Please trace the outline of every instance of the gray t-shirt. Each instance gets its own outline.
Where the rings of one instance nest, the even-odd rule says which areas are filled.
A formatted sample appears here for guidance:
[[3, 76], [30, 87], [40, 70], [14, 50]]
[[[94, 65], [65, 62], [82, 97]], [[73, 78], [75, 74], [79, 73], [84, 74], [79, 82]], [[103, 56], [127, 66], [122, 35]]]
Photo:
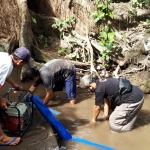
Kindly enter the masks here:
[[61, 83], [74, 74], [75, 67], [74, 66], [72, 63], [66, 60], [60, 59], [54, 59], [50, 61], [43, 65], [41, 69], [39, 70], [40, 72], [40, 76], [44, 85], [45, 85], [47, 91], [48, 91], [52, 90], [55, 86], [55, 84], [60, 82]]

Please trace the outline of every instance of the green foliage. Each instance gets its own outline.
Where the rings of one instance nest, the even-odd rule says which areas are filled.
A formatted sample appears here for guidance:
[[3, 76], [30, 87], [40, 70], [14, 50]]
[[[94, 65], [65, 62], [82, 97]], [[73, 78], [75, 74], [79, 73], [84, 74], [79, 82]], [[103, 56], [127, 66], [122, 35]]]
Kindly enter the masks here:
[[73, 59], [76, 60], [80, 58], [80, 56], [78, 55], [80, 55], [78, 50], [74, 51], [75, 52], [68, 54], [70, 55], [67, 55], [69, 59]]
[[130, 4], [128, 10], [128, 14], [129, 18], [133, 18], [131, 19], [129, 20], [133, 22], [129, 22], [131, 23], [135, 23], [136, 22], [135, 17], [137, 14], [137, 8], [140, 8], [145, 7], [149, 8], [150, 2], [149, 0], [111, 0], [111, 2], [116, 3], [117, 1], [117, 3], [121, 2], [119, 3], [124, 2], [129, 2]]
[[149, 33], [150, 31], [150, 19], [146, 19], [147, 26]]
[[147, 22], [150, 26], [150, 19], [146, 19], [146, 24]]
[[[54, 29], [58, 29], [59, 30], [60, 38], [62, 37], [64, 32], [71, 32], [71, 31], [73, 28], [74, 23], [75, 25], [76, 19], [77, 18], [73, 17], [65, 20], [60, 20], [56, 21], [56, 23], [52, 25], [53, 30]], [[63, 50], [58, 50], [57, 54], [60, 56], [61, 55], [66, 55], [69, 54], [70, 56], [72, 51], [69, 49], [61, 49]], [[72, 43], [75, 45], [76, 45], [76, 42]]]
[[36, 24], [37, 23], [36, 18], [32, 17], [31, 16], [32, 22]]
[[91, 13], [91, 16], [95, 17], [94, 18], [94, 22], [97, 23], [99, 21], [105, 20], [106, 18], [111, 19], [115, 18], [114, 17], [114, 16], [110, 10], [108, 6], [108, 3], [107, 5], [105, 4], [100, 3], [100, 1], [99, 0], [95, 0], [97, 7], [97, 11]]
[[44, 39], [44, 35], [42, 34], [40, 34], [38, 38], [40, 40]]
[[42, 34], [41, 33], [38, 37], [39, 41], [44, 41], [44, 48], [47, 48], [48, 46], [48, 38], [46, 37]]
[[[129, 17], [132, 17], [137, 15], [137, 8], [138, 8], [142, 5], [137, 1], [139, 0], [130, 0], [131, 5], [130, 6], [128, 10]], [[136, 23], [135, 18], [132, 23], [135, 23], [135, 21]]]
[[136, 8], [139, 7], [145, 7], [149, 8], [150, 2], [149, 0], [130, 0], [130, 1], [132, 5], [132, 7]]
[[48, 42], [46, 36], [44, 39], [44, 48], [47, 48], [48, 47], [48, 43], [46, 42]]
[[140, 4], [138, 0], [130, 0], [132, 7], [135, 8], [140, 7]]
[[22, 15], [25, 16], [25, 12], [22, 12]]
[[150, 2], [149, 0], [139, 0], [139, 3], [143, 5], [141, 6], [144, 6], [148, 8], [149, 8]]
[[145, 7], [149, 7], [149, 0], [110, 0], [110, 2], [115, 3], [128, 2], [138, 3], [143, 6]]
[[[101, 26], [100, 30], [98, 38], [99, 38], [99, 42], [98, 42], [103, 48], [104, 46], [104, 49], [102, 53], [101, 51], [102, 58], [104, 61], [106, 66], [108, 65], [110, 58], [110, 52], [111, 52], [114, 41], [114, 38], [115, 34], [113, 30], [114, 29], [112, 29], [106, 25], [104, 25], [103, 29]], [[94, 18], [94, 22], [102, 21], [103, 22], [104, 20], [107, 25], [108, 23], [109, 20], [114, 18], [114, 16], [110, 10], [108, 6], [108, 3], [109, 5], [111, 1], [109, 0], [107, 0], [107, 4], [103, 4], [100, 0], [95, 0], [97, 6], [97, 10], [96, 12], [92, 12], [91, 14]]]
[[59, 49], [57, 53], [60, 57], [60, 55], [64, 55], [69, 54], [72, 52], [70, 49], [61, 49], [60, 51]]
[[72, 27], [72, 25], [76, 22], [76, 18], [74, 17], [64, 20], [60, 20], [56, 21], [56, 23], [52, 25], [53, 30], [54, 29], [58, 29], [60, 33], [60, 38], [62, 36], [64, 31], [68, 31], [68, 29]]
[[112, 3], [116, 3], [125, 2], [129, 2], [129, 0], [111, 0]]
[[106, 65], [109, 61], [110, 59], [110, 55], [109, 57], [112, 48], [113, 46], [115, 33], [114, 33], [113, 29], [112, 29], [107, 26], [103, 27], [105, 28], [102, 28], [99, 34], [100, 34], [98, 38], [99, 38], [99, 45], [100, 45], [106, 49], [102, 52], [101, 51], [102, 58], [105, 62], [106, 60]]

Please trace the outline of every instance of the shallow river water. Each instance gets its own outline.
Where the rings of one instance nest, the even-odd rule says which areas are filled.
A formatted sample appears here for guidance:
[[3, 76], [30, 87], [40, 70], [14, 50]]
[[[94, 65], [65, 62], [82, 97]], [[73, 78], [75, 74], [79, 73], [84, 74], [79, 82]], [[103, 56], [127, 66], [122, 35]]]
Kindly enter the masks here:
[[[59, 111], [61, 114], [57, 116], [57, 117], [64, 127], [69, 131], [72, 136], [76, 137], [95, 143], [106, 146], [111, 147], [117, 150], [149, 150], [150, 148], [150, 95], [145, 95], [145, 99], [144, 104], [137, 120], [134, 128], [132, 131], [123, 133], [111, 133], [109, 129], [109, 122], [107, 121], [100, 122], [94, 123], [91, 122], [93, 110], [94, 102], [94, 93], [89, 93], [85, 91], [82, 89], [77, 88], [77, 98], [78, 102], [75, 106], [71, 106], [71, 104], [67, 101], [65, 91], [60, 92], [56, 92], [55, 96], [55, 100], [50, 102], [47, 106], [51, 108], [52, 109]], [[97, 150], [97, 148], [87, 145], [84, 144], [71, 141], [64, 141], [59, 138], [58, 139], [58, 143], [61, 150]], [[28, 89], [32, 83], [31, 82], [21, 83], [19, 80], [19, 75], [20, 71], [14, 70], [12, 77], [14, 77], [14, 80], [18, 83], [22, 85], [23, 89]], [[34, 95], [38, 95], [41, 99], [43, 98], [45, 94], [45, 90], [44, 86], [41, 85], [37, 90]], [[6, 83], [2, 89], [0, 90], [0, 94], [1, 94], [5, 93], [10, 86]], [[102, 111], [99, 117], [99, 118], [103, 115], [103, 111]], [[11, 148], [14, 149], [15, 147]]]

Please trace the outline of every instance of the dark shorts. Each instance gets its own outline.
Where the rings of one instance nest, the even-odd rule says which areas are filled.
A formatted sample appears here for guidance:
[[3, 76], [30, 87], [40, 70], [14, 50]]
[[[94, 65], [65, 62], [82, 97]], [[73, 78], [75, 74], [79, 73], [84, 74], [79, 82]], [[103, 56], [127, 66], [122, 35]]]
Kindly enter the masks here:
[[76, 98], [76, 70], [74, 70], [74, 74], [68, 78], [64, 81], [60, 81], [56, 83], [55, 82], [55, 86], [52, 91], [54, 92], [57, 91], [62, 91], [64, 86], [66, 90], [66, 93], [68, 100], [72, 100]]
[[63, 86], [64, 88], [65, 86], [64, 82], [66, 81], [60, 81], [58, 82], [57, 83], [56, 81], [55, 86], [52, 90], [54, 92], [58, 91], [62, 91], [63, 90]]

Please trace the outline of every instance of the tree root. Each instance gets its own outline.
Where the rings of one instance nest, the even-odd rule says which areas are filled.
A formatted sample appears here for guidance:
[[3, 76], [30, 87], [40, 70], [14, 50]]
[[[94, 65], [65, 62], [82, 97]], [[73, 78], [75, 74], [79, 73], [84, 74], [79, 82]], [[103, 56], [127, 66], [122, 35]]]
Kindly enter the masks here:
[[95, 74], [96, 72], [96, 74], [100, 79], [100, 77], [94, 66], [93, 61], [93, 49], [91, 45], [90, 41], [88, 37], [88, 28], [86, 28], [86, 35], [87, 41], [86, 39], [87, 43], [87, 44], [90, 50], [91, 61], [89, 62], [91, 62], [91, 66], [90, 71], [92, 75], [93, 71]]
[[130, 70], [124, 71], [123, 73], [119, 74], [118, 73], [120, 69], [120, 68], [119, 64], [116, 69], [113, 73], [113, 77], [116, 78], [118, 78], [130, 73], [134, 73], [142, 70], [145, 69], [146, 66], [144, 64], [143, 67], [139, 68], [133, 68]]
[[47, 62], [52, 59], [52, 58], [43, 51], [38, 48], [37, 46], [33, 45], [32, 44], [31, 50], [31, 54], [34, 56], [34, 60], [38, 62], [45, 62], [43, 63]]
[[115, 78], [119, 78], [118, 73], [120, 69], [120, 68], [119, 64], [116, 69], [113, 73], [113, 77]]

